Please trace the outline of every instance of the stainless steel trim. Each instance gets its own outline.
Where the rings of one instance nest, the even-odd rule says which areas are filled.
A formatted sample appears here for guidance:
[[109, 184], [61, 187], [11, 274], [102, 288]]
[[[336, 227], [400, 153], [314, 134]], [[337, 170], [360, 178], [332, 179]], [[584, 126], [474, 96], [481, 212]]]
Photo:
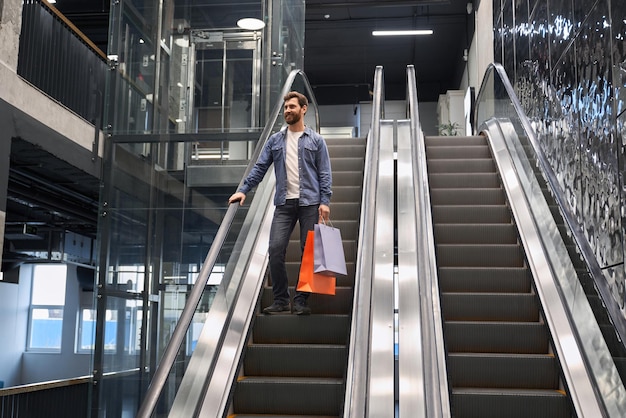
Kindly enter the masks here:
[[394, 122], [389, 120], [381, 120], [380, 125], [380, 141], [378, 183], [376, 187], [376, 212], [374, 224], [369, 226], [375, 229], [374, 243], [375, 249], [374, 253], [371, 312], [371, 335], [369, 343], [370, 358], [369, 363], [369, 383], [367, 405], [367, 417], [374, 417], [392, 416], [394, 408], [394, 317], [393, 294], [394, 266], [394, 203], [395, 199], [393, 146], [394, 132]]
[[420, 310], [422, 303], [420, 296], [420, 284], [418, 274], [418, 250], [417, 203], [415, 199], [416, 180], [414, 173], [410, 121], [401, 119], [398, 123], [397, 150], [397, 223], [403, 226], [398, 228], [398, 369], [398, 399], [399, 417], [427, 417], [426, 406], [423, 349], [427, 342], [422, 331], [422, 316]]
[[354, 417], [361, 418], [366, 416], [366, 405], [368, 397], [370, 326], [374, 248], [374, 225], [376, 201], [375, 193], [378, 173], [380, 126], [380, 118], [384, 114], [383, 105], [384, 95], [383, 70], [380, 66], [375, 69], [371, 128], [367, 138], [363, 188], [355, 275], [354, 294], [349, 345], [347, 376], [343, 413], [344, 418]]
[[[450, 417], [451, 413], [446, 363], [446, 354], [443, 335], [443, 321], [440, 304], [439, 285], [436, 261], [425, 147], [424, 138], [419, 118], [419, 109], [417, 95], [417, 86], [414, 66], [407, 66], [407, 105], [411, 132], [410, 157], [412, 164], [413, 190], [416, 212], [414, 235], [416, 250], [419, 299], [421, 327], [423, 389], [424, 393], [426, 417]], [[413, 401], [410, 397], [410, 390], [403, 388], [403, 381], [411, 378], [401, 375], [406, 372], [403, 357], [403, 338], [401, 333], [400, 360], [400, 393], [399, 408], [401, 417], [412, 416]], [[400, 313], [400, 323], [406, 321], [404, 317], [407, 310], [414, 316], [412, 304], [415, 305], [415, 301], [407, 297], [404, 304], [401, 298]], [[410, 290], [401, 288], [400, 298]], [[399, 243], [399, 257], [404, 251], [403, 246]], [[403, 208], [399, 205], [399, 217]], [[399, 228], [399, 234], [406, 224], [402, 222], [403, 228]], [[399, 169], [399, 186], [401, 173]], [[398, 155], [404, 154], [399, 150]], [[402, 333], [407, 331], [401, 328]]]

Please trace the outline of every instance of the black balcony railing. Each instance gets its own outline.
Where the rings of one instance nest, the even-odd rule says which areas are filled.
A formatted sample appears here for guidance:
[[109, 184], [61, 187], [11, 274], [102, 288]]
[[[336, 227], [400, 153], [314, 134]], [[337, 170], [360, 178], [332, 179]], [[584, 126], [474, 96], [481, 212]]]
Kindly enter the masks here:
[[17, 74], [49, 96], [90, 122], [98, 125], [102, 112], [103, 95], [108, 65], [106, 56], [68, 20], [64, 16], [45, 1], [37, 0], [24, 0]]

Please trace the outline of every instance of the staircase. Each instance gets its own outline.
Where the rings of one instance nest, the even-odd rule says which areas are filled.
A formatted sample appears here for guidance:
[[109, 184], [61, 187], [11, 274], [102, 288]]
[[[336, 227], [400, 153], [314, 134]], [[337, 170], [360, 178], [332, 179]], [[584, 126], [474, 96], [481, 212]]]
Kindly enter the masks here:
[[[273, 301], [270, 281], [264, 286], [239, 375], [234, 385], [229, 416], [242, 418], [259, 416], [270, 417], [293, 416], [306, 417], [339, 417], [342, 413], [344, 399], [350, 319], [352, 307], [357, 238], [358, 234], [365, 152], [365, 139], [348, 138], [327, 140], [333, 175], [333, 194], [330, 207], [332, 225], [341, 230], [348, 272], [348, 276], [337, 276], [336, 296], [312, 294], [307, 301], [313, 312], [310, 316], [299, 316], [290, 314], [264, 315], [260, 312]], [[287, 250], [286, 262], [291, 292], [293, 296], [300, 265], [299, 227], [296, 226]]]
[[527, 417], [567, 418], [575, 414], [561, 382], [559, 364], [551, 348], [549, 331], [544, 324], [539, 300], [533, 289], [532, 279], [504, 191], [485, 137], [426, 137], [426, 149], [438, 270], [439, 277], [452, 411], [454, 418]]

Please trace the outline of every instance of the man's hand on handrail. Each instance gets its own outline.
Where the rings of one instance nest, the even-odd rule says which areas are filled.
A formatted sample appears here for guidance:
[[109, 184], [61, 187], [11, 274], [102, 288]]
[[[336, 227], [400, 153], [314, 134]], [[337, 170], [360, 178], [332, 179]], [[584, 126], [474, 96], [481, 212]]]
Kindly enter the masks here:
[[228, 203], [231, 204], [235, 202], [239, 202], [240, 207], [241, 206], [243, 205], [246, 198], [246, 196], [244, 193], [240, 192], [236, 192], [229, 198]]

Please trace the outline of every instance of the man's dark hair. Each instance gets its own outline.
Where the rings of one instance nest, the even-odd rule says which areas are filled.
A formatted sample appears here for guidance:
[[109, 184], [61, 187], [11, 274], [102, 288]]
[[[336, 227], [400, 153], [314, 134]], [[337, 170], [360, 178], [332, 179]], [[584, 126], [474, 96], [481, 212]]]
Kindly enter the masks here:
[[284, 100], [285, 102], [293, 98], [297, 98], [298, 102], [301, 107], [306, 106], [308, 106], [308, 100], [306, 96], [298, 92], [294, 91], [291, 91], [284, 96]]

